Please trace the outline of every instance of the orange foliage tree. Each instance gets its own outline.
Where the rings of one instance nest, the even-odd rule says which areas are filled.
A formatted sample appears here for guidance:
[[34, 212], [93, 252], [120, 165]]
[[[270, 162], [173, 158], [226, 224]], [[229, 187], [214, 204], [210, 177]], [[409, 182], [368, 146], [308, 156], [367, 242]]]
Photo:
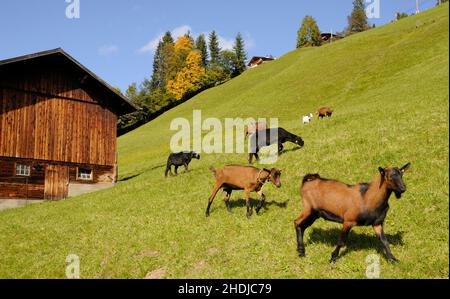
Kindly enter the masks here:
[[193, 49], [194, 47], [193, 42], [190, 36], [188, 35], [185, 35], [178, 37], [175, 43], [174, 48], [175, 54], [177, 58], [176, 64], [177, 66], [177, 71], [181, 70], [185, 65], [187, 58], [189, 54]]
[[205, 72], [205, 68], [202, 67], [202, 56], [200, 52], [195, 50], [189, 52], [185, 61], [184, 66], [177, 74], [174, 80], [170, 80], [167, 84], [167, 90], [178, 100], [182, 99], [185, 95], [191, 92], [194, 92], [201, 88], [201, 79]]

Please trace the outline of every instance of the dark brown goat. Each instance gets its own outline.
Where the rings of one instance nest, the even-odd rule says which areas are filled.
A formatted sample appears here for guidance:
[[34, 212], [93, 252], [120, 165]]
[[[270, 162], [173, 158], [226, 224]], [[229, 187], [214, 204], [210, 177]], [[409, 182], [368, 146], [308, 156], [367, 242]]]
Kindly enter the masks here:
[[318, 117], [322, 119], [322, 118], [327, 117], [331, 117], [333, 113], [333, 110], [331, 108], [325, 107], [321, 107], [323, 108], [320, 108], [317, 112]]
[[321, 178], [318, 174], [310, 174], [305, 176], [302, 183], [301, 192], [303, 204], [303, 209], [300, 215], [294, 222], [297, 235], [298, 252], [300, 256], [305, 256], [305, 251], [303, 241], [303, 236], [306, 229], [310, 226], [320, 217], [330, 221], [342, 223], [343, 227], [337, 246], [333, 252], [331, 258], [331, 262], [335, 262], [339, 254], [340, 248], [345, 245], [350, 230], [355, 226], [372, 226], [376, 234], [384, 246], [389, 261], [398, 261], [392, 254], [387, 240], [383, 230], [383, 224], [389, 208], [388, 201], [392, 193], [399, 199], [406, 190], [403, 180], [403, 174], [410, 166], [410, 162], [400, 169], [396, 167], [392, 168], [379, 168], [379, 173], [371, 183], [361, 183], [351, 186], [335, 180]]
[[246, 205], [247, 209], [247, 216], [249, 219], [251, 215], [250, 198], [250, 192], [257, 192], [261, 200], [256, 209], [257, 215], [264, 204], [265, 200], [265, 196], [262, 191], [262, 188], [267, 181], [269, 181], [279, 188], [281, 187], [281, 183], [280, 178], [281, 174], [281, 170], [275, 168], [269, 169], [260, 169], [250, 166], [245, 166], [231, 165], [217, 170], [211, 167], [210, 170], [215, 174], [216, 182], [208, 201], [208, 205], [206, 211], [206, 216], [208, 217], [210, 213], [210, 207], [218, 191], [221, 189], [226, 192], [226, 196], [225, 200], [228, 212], [231, 212], [230, 198], [233, 190], [244, 190], [245, 192]]

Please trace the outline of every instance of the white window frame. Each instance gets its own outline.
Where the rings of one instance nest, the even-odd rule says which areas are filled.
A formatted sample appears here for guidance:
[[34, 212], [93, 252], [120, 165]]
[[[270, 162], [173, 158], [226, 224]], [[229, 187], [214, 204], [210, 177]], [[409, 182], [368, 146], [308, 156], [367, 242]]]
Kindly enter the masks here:
[[[93, 179], [93, 169], [81, 167], [77, 167], [77, 180], [86, 181], [92, 181]], [[88, 169], [90, 172], [89, 176], [83, 171], [87, 171]]]
[[17, 176], [26, 177], [30, 177], [31, 173], [31, 166], [26, 164], [16, 163], [15, 164], [15, 175]]

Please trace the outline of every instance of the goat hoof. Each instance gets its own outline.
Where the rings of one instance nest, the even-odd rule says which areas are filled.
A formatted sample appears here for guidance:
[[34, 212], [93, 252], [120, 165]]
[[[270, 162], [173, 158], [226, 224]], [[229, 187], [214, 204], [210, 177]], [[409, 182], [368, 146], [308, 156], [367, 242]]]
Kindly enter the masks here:
[[389, 257], [388, 260], [389, 262], [394, 263], [399, 263], [399, 260], [393, 256], [391, 257]]
[[209, 217], [210, 215], [209, 211], [208, 213], [207, 211], [205, 214], [206, 217]]
[[298, 250], [298, 254], [300, 258], [301, 256], [301, 258], [306, 256], [305, 251], [306, 250]]
[[332, 256], [330, 260], [330, 263], [335, 264], [337, 260], [337, 257], [336, 256]]

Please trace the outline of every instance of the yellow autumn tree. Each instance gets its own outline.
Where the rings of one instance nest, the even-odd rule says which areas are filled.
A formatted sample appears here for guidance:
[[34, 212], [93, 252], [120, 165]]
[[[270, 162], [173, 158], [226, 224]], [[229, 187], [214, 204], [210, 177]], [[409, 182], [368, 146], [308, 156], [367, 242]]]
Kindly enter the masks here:
[[181, 70], [185, 65], [187, 58], [189, 54], [193, 49], [193, 44], [192, 40], [189, 35], [184, 35], [179, 37], [178, 37], [175, 43], [174, 48], [175, 53], [177, 60], [176, 64], [177, 66], [177, 71]]
[[201, 77], [205, 74], [205, 70], [202, 66], [202, 56], [200, 52], [196, 50], [189, 52], [185, 62], [185, 66], [178, 72], [174, 80], [170, 80], [167, 84], [167, 88], [168, 92], [174, 96], [178, 100], [182, 99], [187, 93], [194, 92], [198, 90], [202, 86], [200, 85]]
[[190, 52], [193, 48], [193, 44], [191, 39], [188, 35], [185, 35], [178, 37], [176, 41], [174, 46], [176, 52], [180, 52], [185, 51]]

